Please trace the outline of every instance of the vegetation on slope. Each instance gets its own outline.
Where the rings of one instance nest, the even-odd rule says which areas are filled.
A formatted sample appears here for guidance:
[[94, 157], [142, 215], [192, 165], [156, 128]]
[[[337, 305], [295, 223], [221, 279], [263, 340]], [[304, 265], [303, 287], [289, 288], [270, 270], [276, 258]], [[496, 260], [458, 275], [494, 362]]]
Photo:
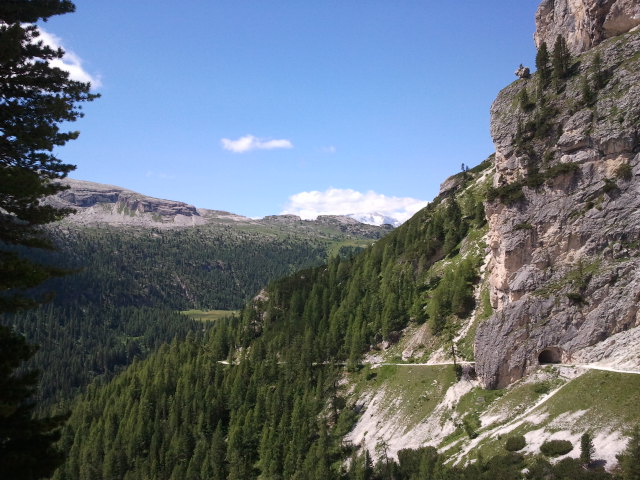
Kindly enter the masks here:
[[40, 386], [35, 397], [40, 411], [56, 403], [60, 411], [67, 411], [69, 400], [94, 379], [106, 380], [136, 359], [140, 359], [173, 339], [184, 339], [189, 332], [194, 332], [202, 329], [202, 324], [172, 310], [161, 308], [101, 306], [91, 304], [82, 306], [76, 305], [65, 307], [50, 305], [9, 317], [13, 329], [41, 346], [28, 364], [41, 371]]
[[[322, 479], [339, 478], [344, 472], [343, 461], [351, 453], [341, 442], [358, 415], [346, 405], [345, 394], [338, 380], [346, 362], [355, 369], [362, 353], [385, 338], [390, 338], [410, 322], [432, 321], [426, 307], [434, 291], [451, 306], [451, 317], [461, 313], [454, 298], [465, 298], [474, 286], [468, 274], [443, 274], [441, 278], [429, 269], [438, 261], [457, 255], [460, 242], [470, 230], [479, 229], [484, 222], [481, 207], [482, 196], [473, 188], [467, 188], [465, 196], [440, 197], [415, 217], [359, 255], [348, 258], [333, 257], [327, 265], [306, 270], [274, 282], [234, 319], [214, 321], [203, 336], [190, 334], [185, 342], [174, 342], [143, 361], [134, 364], [108, 384], [92, 386], [75, 407], [62, 443], [70, 452], [69, 462], [56, 474], [58, 479], [109, 478], [287, 478]], [[474, 186], [480, 171], [466, 173], [466, 186]], [[466, 271], [465, 261], [451, 262], [450, 270]]]
[[122, 306], [139, 305], [165, 307], [178, 310], [195, 309], [238, 309], [270, 281], [308, 267], [325, 263], [331, 252], [352, 253], [371, 243], [372, 239], [342, 234], [335, 230], [323, 231], [319, 228], [300, 232], [285, 225], [271, 228], [236, 227], [214, 224], [188, 228], [168, 229], [107, 226], [79, 227], [60, 227], [53, 232], [60, 252], [52, 261], [79, 270], [76, 274], [48, 283], [47, 287], [57, 292], [56, 304], [98, 303]]
[[76, 271], [71, 275], [49, 281], [40, 288], [40, 292], [56, 291], [54, 303], [36, 310], [4, 317], [0, 323], [9, 324], [40, 348], [28, 365], [42, 371], [42, 383], [36, 399], [41, 409], [60, 402], [63, 410], [67, 401], [94, 378], [108, 379], [115, 372], [130, 364], [135, 358], [141, 359], [162, 344], [206, 327], [179, 315], [175, 311], [196, 308], [235, 310], [272, 279], [284, 276], [300, 268], [325, 263], [329, 254], [346, 255], [361, 250], [384, 231], [364, 225], [361, 230], [343, 233], [334, 225], [309, 222], [239, 225], [215, 222], [199, 227], [171, 229], [96, 226], [87, 227], [68, 221], [50, 231], [59, 250], [53, 253], [30, 250], [29, 255], [36, 260], [65, 266]]

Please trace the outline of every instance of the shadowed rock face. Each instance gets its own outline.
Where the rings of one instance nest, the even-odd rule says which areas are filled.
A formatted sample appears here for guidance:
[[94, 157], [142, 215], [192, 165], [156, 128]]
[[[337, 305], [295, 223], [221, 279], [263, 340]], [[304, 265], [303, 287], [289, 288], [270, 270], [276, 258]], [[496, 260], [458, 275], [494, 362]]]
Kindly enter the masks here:
[[[485, 206], [490, 228], [488, 245], [490, 249], [489, 277], [492, 305], [497, 312], [479, 327], [476, 339], [476, 357], [478, 374], [487, 387], [503, 387], [532, 371], [539, 363], [539, 352], [551, 347], [561, 350], [563, 362], [589, 357], [587, 353], [606, 339], [640, 325], [640, 156], [640, 32], [632, 32], [605, 41], [579, 58], [578, 71], [559, 92], [549, 92], [548, 97], [554, 111], [550, 116], [550, 129], [546, 135], [530, 138], [524, 147], [517, 145], [518, 124], [526, 123], [535, 112], [523, 112], [516, 99], [523, 88], [534, 91], [536, 79], [516, 81], [501, 92], [491, 108], [491, 131], [496, 148], [496, 173], [493, 186], [522, 183], [532, 175], [532, 166], [542, 172], [557, 171], [536, 188], [523, 186], [521, 199], [514, 202], [492, 201]], [[584, 78], [591, 78], [596, 51], [600, 54], [608, 80], [591, 105], [582, 101], [581, 87]]]
[[544, 41], [551, 48], [559, 34], [564, 37], [572, 53], [576, 54], [584, 52], [597, 45], [606, 39], [628, 32], [640, 24], [640, 2], [636, 0], [543, 0], [536, 13], [536, 32], [534, 37], [537, 48]]

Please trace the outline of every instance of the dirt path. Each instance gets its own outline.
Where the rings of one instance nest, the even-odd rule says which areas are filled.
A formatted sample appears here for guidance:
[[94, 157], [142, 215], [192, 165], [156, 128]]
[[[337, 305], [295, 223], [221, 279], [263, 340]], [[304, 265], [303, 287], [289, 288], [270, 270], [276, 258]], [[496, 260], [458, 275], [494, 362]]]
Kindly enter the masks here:
[[[437, 366], [450, 365], [454, 365], [454, 362], [438, 362], [428, 363], [430, 362], [424, 363], [392, 363], [383, 362], [379, 363], [371, 363], [367, 365], [393, 366]], [[475, 365], [475, 362], [459, 361], [455, 364], [462, 365]]]
[[619, 373], [634, 374], [640, 374], [640, 371], [636, 370], [625, 370], [609, 367], [603, 366], [596, 364], [549, 364], [552, 365], [556, 365], [565, 367], [576, 368], [581, 368], [595, 370], [607, 371]]
[[[625, 370], [593, 364], [544, 364], [544, 366], [554, 366], [572, 368], [578, 368], [594, 370], [608, 371], [617, 373], [634, 374], [640, 374], [640, 370]], [[454, 362], [450, 362], [404, 363], [381, 362], [379, 363], [362, 363], [363, 366], [367, 365], [375, 367], [384, 366], [399, 366], [403, 367], [426, 366], [437, 366], [454, 365]], [[459, 361], [455, 364], [462, 365], [475, 365], [475, 362], [463, 361]], [[226, 365], [229, 365], [228, 360], [219, 360], [218, 363]], [[338, 363], [334, 365], [338, 365], [345, 366], [345, 363]]]

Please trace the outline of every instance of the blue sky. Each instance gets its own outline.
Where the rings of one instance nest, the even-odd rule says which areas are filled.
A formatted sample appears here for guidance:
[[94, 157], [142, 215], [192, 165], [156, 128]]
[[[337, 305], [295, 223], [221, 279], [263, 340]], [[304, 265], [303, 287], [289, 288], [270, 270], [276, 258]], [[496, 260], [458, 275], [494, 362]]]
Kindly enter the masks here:
[[493, 151], [489, 130], [489, 107], [499, 90], [515, 79], [513, 72], [520, 62], [532, 65], [535, 53], [532, 37], [537, 0], [508, 0], [443, 2], [408, 0], [186, 0], [182, 1], [114, 0], [108, 1], [76, 0], [77, 12], [53, 18], [41, 26], [76, 57], [68, 58], [94, 78], [102, 98], [85, 107], [86, 117], [76, 124], [82, 135], [58, 152], [65, 161], [79, 166], [71, 177], [122, 186], [150, 195], [255, 217], [289, 211], [345, 213], [364, 202], [380, 210], [395, 205], [400, 209], [434, 197], [442, 180], [459, 170], [462, 163], [474, 166]]

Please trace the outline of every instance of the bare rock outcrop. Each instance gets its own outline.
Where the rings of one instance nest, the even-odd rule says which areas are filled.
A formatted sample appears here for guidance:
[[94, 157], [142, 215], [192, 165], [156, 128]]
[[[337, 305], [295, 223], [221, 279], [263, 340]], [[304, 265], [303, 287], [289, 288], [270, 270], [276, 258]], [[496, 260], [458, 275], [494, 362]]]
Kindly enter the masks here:
[[75, 209], [76, 213], [70, 217], [71, 221], [78, 223], [101, 223], [147, 225], [179, 225], [202, 224], [206, 221], [195, 207], [186, 203], [149, 197], [121, 187], [73, 179], [66, 179], [62, 182], [71, 187], [46, 200], [55, 207], [69, 207]]
[[[477, 372], [487, 387], [502, 387], [525, 375], [539, 365], [542, 351], [555, 351], [563, 362], [616, 334], [640, 325], [640, 85], [640, 32], [632, 32], [605, 41], [576, 60], [577, 72], [559, 88], [549, 87], [544, 112], [539, 101], [535, 111], [524, 111], [516, 100], [521, 90], [538, 79], [516, 81], [501, 92], [492, 107], [491, 131], [496, 148], [494, 191], [504, 194], [486, 204], [486, 212], [489, 223], [488, 243], [491, 257], [488, 269], [494, 315], [479, 326], [476, 341]], [[585, 79], [593, 85], [595, 53], [600, 56], [606, 79], [590, 100], [583, 93]]]
[[536, 46], [540, 46], [543, 41], [552, 46], [559, 34], [564, 37], [572, 53], [577, 54], [585, 51], [599, 44], [604, 40], [630, 31], [640, 25], [640, 2], [636, 0], [543, 0], [536, 13], [536, 31], [534, 35]]
[[527, 79], [531, 77], [530, 69], [520, 64], [519, 66], [514, 73], [518, 78], [523, 79]]

